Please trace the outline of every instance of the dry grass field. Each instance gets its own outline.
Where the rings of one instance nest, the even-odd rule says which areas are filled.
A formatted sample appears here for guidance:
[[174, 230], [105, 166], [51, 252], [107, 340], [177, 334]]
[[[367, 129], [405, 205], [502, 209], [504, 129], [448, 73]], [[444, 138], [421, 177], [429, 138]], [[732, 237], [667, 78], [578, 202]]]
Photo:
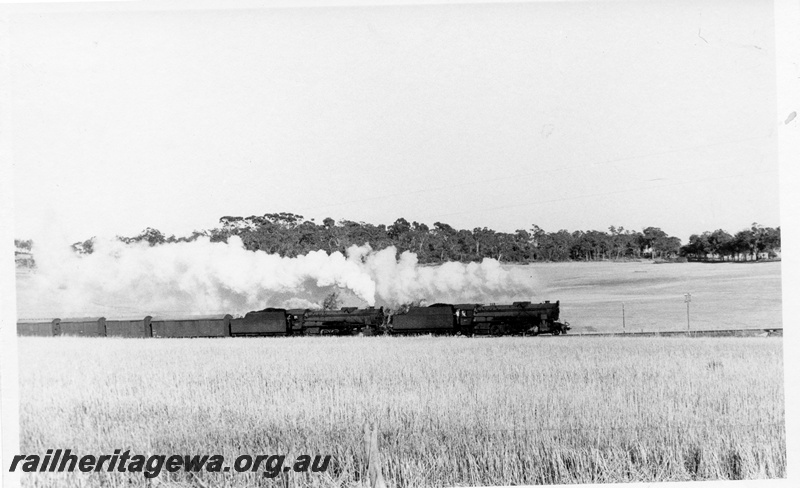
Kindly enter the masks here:
[[[335, 458], [326, 474], [289, 475], [270, 480], [259, 474], [201, 474], [205, 486], [360, 486], [363, 467], [359, 451], [364, 420], [377, 421], [385, 476], [390, 486], [416, 487], [437, 486], [770, 478], [786, 476], [782, 344], [779, 338], [628, 338], [562, 337], [515, 338], [350, 337], [332, 338], [139, 340], [135, 339], [20, 338], [21, 452], [42, 454], [48, 448], [69, 448], [80, 453], [110, 453], [119, 448], [142, 454], [222, 454], [231, 459], [239, 454], [310, 453], [332, 454]], [[23, 474], [24, 486], [147, 486], [143, 475], [98, 473], [65, 475]], [[154, 486], [203, 486], [180, 471], [160, 474]]]
[[764, 328], [782, 326], [781, 305], [781, 262], [749, 263], [680, 263], [654, 264], [650, 262], [615, 263], [611, 262], [579, 263], [546, 263], [513, 267], [513, 272], [525, 275], [537, 284], [538, 295], [534, 299], [561, 300], [562, 318], [574, 325], [574, 332], [622, 332], [622, 302], [625, 306], [627, 331], [647, 331], [685, 329], [687, 325], [684, 294], [691, 293], [690, 318], [692, 329]]

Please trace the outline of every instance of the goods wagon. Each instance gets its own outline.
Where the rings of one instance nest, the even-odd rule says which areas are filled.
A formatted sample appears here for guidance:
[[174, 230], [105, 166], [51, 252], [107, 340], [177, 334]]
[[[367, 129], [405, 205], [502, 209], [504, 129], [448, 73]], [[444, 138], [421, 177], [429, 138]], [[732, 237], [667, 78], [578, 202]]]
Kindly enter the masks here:
[[36, 319], [26, 320], [17, 320], [17, 333], [21, 336], [50, 336], [59, 335], [60, 327], [59, 328], [60, 319], [44, 320]]
[[60, 320], [60, 335], [67, 336], [102, 337], [106, 337], [106, 319], [103, 317], [87, 317], [85, 318], [69, 318]]
[[187, 318], [171, 318], [153, 317], [150, 322], [152, 330], [152, 337], [172, 337], [176, 338], [189, 337], [225, 337], [230, 335], [232, 317], [229, 313], [224, 315], [198, 316]]
[[472, 320], [473, 333], [487, 335], [524, 334], [536, 335], [542, 333], [551, 333], [555, 335], [566, 332], [570, 328], [568, 323], [558, 323], [559, 313], [559, 302], [553, 303], [546, 301], [544, 303], [532, 304], [528, 302], [515, 302], [511, 305], [480, 305], [475, 308]]
[[384, 318], [383, 308], [370, 307], [365, 309], [359, 309], [355, 307], [346, 307], [339, 310], [306, 310], [302, 316], [302, 329], [304, 335], [337, 335], [356, 334], [364, 332], [371, 334], [383, 324]]
[[135, 338], [148, 337], [152, 337], [152, 330], [151, 321], [152, 317], [147, 316], [140, 320], [106, 320], [106, 335], [109, 337], [131, 337]]

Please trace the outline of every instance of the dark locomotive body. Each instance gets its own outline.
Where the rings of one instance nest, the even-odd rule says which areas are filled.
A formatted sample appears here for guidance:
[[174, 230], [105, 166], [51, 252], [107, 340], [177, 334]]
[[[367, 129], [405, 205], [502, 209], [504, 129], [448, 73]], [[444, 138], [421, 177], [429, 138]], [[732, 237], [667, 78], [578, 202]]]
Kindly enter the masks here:
[[371, 307], [363, 309], [352, 307], [330, 310], [268, 308], [247, 313], [243, 318], [233, 318], [230, 314], [209, 316], [179, 317], [145, 317], [140, 320], [109, 320], [103, 317], [89, 318], [42, 320], [19, 320], [17, 326], [18, 336], [54, 336], [69, 335], [89, 337], [152, 337], [175, 338], [317, 335], [371, 335], [384, 332], [399, 335], [428, 334], [449, 335], [535, 335], [543, 333], [566, 334], [569, 324], [559, 322], [559, 302], [532, 304], [528, 302], [516, 302], [511, 305], [451, 304], [438, 303], [427, 307], [413, 307], [388, 317], [382, 308]]
[[365, 309], [359, 309], [355, 307], [346, 307], [339, 310], [307, 310], [303, 317], [302, 329], [305, 335], [350, 335], [362, 333], [372, 334], [382, 326], [384, 322], [383, 308], [376, 309], [372, 307]]
[[268, 308], [260, 311], [250, 312], [240, 319], [232, 319], [230, 335], [235, 336], [278, 336], [301, 335], [349, 335], [362, 333], [371, 334], [380, 328], [384, 322], [383, 308], [376, 309], [372, 307], [365, 309], [351, 307], [338, 310], [316, 310]]
[[546, 302], [533, 305], [529, 302], [515, 302], [511, 305], [495, 305], [479, 306], [474, 310], [473, 328], [474, 334], [489, 335], [537, 335], [541, 333], [550, 333], [557, 335], [568, 332], [569, 325], [558, 322], [560, 311], [559, 302], [554, 303]]
[[428, 307], [412, 307], [406, 313], [394, 315], [389, 330], [394, 334], [429, 334], [480, 335], [537, 335], [543, 333], [551, 333], [555, 335], [565, 333], [570, 329], [569, 324], [558, 322], [560, 311], [560, 304], [547, 302], [536, 304], [525, 302], [515, 302], [511, 305], [450, 304], [435, 304]]

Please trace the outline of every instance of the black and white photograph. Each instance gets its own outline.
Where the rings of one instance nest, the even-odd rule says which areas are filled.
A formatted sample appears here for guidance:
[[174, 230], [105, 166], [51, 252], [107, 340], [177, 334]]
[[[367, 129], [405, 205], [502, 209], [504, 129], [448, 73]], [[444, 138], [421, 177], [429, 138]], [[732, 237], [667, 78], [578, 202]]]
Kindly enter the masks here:
[[788, 62], [780, 21], [798, 10], [797, 2], [729, 0], [587, 1], [503, 2], [111, 2], [4, 5], [0, 25], [0, 116], [4, 276], [0, 369], [2, 482], [20, 487], [285, 487], [392, 488], [628, 484], [745, 480], [747, 486], [790, 486], [793, 445], [791, 437], [792, 332], [792, 238], [792, 186], [785, 141], [798, 138], [797, 62]]

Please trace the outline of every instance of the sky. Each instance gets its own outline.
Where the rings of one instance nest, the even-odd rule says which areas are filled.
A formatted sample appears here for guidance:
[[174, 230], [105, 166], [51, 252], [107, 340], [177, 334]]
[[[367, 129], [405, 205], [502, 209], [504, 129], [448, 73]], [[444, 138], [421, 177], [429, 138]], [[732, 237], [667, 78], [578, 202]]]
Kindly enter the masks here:
[[11, 157], [14, 176], [15, 238], [31, 238], [53, 232], [72, 242], [94, 236], [134, 235], [148, 226], [179, 235], [216, 226], [221, 216], [292, 212], [321, 221], [326, 217], [389, 224], [401, 217], [431, 225], [439, 220], [458, 228], [486, 227], [509, 232], [537, 225], [548, 231], [658, 227], [686, 241], [690, 234], [722, 228], [734, 233], [755, 223], [779, 226], [777, 127], [785, 122], [776, 109], [775, 36], [771, 1], [676, 2], [578, 2], [224, 10], [120, 10], [96, 8], [90, 11], [14, 15], [10, 21]]

